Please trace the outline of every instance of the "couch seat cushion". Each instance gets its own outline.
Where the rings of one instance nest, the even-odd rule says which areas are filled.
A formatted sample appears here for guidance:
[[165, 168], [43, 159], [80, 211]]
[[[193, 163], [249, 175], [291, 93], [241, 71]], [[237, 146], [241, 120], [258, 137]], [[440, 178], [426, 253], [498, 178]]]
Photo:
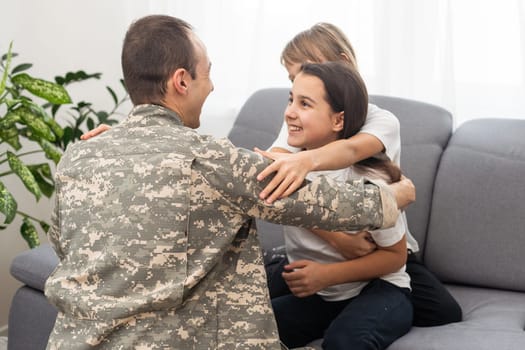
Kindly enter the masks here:
[[461, 305], [463, 312], [463, 322], [451, 324], [438, 327], [421, 328], [413, 327], [410, 333], [399, 339], [390, 346], [387, 350], [428, 350], [433, 349], [438, 350], [506, 350], [525, 349], [525, 294], [517, 292], [468, 287], [458, 286], [447, 286]]

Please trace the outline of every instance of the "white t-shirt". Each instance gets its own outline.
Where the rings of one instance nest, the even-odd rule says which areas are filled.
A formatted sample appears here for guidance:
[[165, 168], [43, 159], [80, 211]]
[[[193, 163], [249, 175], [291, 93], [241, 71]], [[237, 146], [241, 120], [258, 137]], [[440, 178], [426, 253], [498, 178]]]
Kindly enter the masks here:
[[[400, 128], [399, 121], [392, 113], [373, 104], [368, 104], [368, 113], [364, 124], [359, 133], [367, 133], [376, 137], [382, 142], [385, 149], [385, 153], [389, 159], [399, 166], [400, 162], [401, 143], [400, 136]], [[277, 147], [287, 149], [293, 152], [301, 151], [300, 150], [287, 144], [288, 135], [287, 124], [283, 121], [283, 125], [277, 138], [270, 148]], [[403, 212], [401, 216], [406, 227], [407, 241], [407, 247], [413, 252], [418, 252], [419, 248], [418, 244], [414, 237], [410, 234], [406, 219], [406, 214]]]
[[[291, 226], [284, 226], [284, 235], [287, 255], [290, 262], [304, 259], [311, 260], [321, 263], [331, 263], [344, 261], [348, 260], [325, 241], [307, 229]], [[369, 281], [358, 281], [330, 286], [316, 293], [321, 296], [324, 300], [333, 301], [345, 300], [357, 296]], [[404, 221], [400, 215], [394, 227], [386, 229], [370, 231], [372, 237], [378, 246], [386, 247], [391, 246], [400, 241], [405, 234], [406, 228]], [[312, 172], [306, 177], [310, 180], [320, 175], [325, 175], [333, 178], [339, 181], [345, 181], [351, 178], [362, 177], [364, 174], [358, 174], [353, 168], [341, 169], [343, 170]], [[395, 272], [381, 277], [383, 279], [401, 288], [410, 288], [410, 277], [405, 271], [405, 266]], [[356, 232], [347, 232], [351, 234]]]

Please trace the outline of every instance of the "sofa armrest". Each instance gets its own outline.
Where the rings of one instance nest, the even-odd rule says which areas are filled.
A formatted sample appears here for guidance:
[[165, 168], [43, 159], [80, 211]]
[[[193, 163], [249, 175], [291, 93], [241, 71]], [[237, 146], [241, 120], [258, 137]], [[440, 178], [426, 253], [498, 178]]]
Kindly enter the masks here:
[[45, 283], [50, 274], [53, 272], [59, 261], [52, 247], [48, 244], [43, 244], [36, 248], [22, 252], [15, 257], [11, 263], [10, 272], [13, 277], [25, 284], [35, 289], [43, 291]]

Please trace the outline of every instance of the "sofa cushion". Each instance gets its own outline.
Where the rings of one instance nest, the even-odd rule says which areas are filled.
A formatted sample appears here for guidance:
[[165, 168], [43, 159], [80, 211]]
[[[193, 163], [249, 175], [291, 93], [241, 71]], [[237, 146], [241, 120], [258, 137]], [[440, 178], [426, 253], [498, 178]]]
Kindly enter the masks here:
[[416, 202], [407, 208], [407, 217], [410, 231], [419, 244], [421, 253], [423, 254], [430, 212], [431, 197], [433, 189], [434, 181], [443, 150], [445, 149], [452, 133], [452, 115], [446, 110], [438, 106], [408, 99], [387, 96], [371, 95], [370, 102], [393, 113], [398, 119], [400, 123], [401, 143], [401, 166], [403, 173], [413, 181], [417, 189]]
[[525, 349], [525, 294], [516, 292], [448, 285], [447, 287], [463, 308], [463, 321], [442, 326], [421, 328], [413, 327], [410, 332], [393, 343], [387, 350], [495, 350], [506, 350]]
[[[463, 321], [437, 327], [412, 327], [409, 333], [397, 340], [386, 349], [389, 350], [508, 350], [525, 349], [525, 294], [516, 292], [459, 286], [447, 285], [451, 293], [461, 305], [463, 312]], [[322, 340], [316, 340], [308, 345], [321, 350]]]
[[13, 259], [10, 269], [11, 275], [23, 283], [35, 289], [42, 291], [44, 290], [44, 285], [49, 275], [53, 272], [59, 261], [52, 247], [48, 244], [43, 244], [36, 248], [22, 252]]
[[12, 302], [9, 315], [8, 340], [8, 350], [32, 350], [45, 349], [57, 315], [57, 309], [47, 301], [42, 291], [24, 286], [17, 290]]
[[435, 185], [425, 258], [426, 266], [441, 279], [448, 282], [503, 289], [525, 291], [525, 270], [523, 266], [523, 247], [525, 247], [525, 216], [523, 210], [525, 195], [525, 120], [497, 119], [480, 119], [467, 122], [457, 129], [443, 155]]

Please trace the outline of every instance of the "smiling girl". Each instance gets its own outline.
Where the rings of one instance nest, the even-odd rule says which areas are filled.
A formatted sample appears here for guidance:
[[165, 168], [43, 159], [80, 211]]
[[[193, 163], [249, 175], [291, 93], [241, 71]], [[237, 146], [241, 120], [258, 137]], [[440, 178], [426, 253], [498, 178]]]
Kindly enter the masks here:
[[[407, 249], [404, 223], [400, 217], [393, 228], [369, 232], [378, 249], [364, 257], [348, 260], [318, 235], [306, 229], [288, 226], [284, 229], [287, 258], [291, 262], [283, 277], [290, 289], [290, 293], [271, 299], [275, 314], [281, 339], [289, 348], [303, 346], [315, 339], [324, 337], [323, 349], [384, 349], [396, 339], [408, 332], [412, 324], [412, 304], [410, 300], [410, 279], [405, 269]], [[317, 148], [336, 140], [350, 137], [360, 130], [366, 118], [368, 103], [366, 87], [356, 70], [344, 63], [331, 62], [322, 64], [305, 64], [295, 77], [285, 113], [285, 121], [288, 127], [288, 144], [306, 151]], [[363, 176], [380, 181], [397, 182], [401, 176], [399, 168], [386, 158], [367, 158], [351, 167], [341, 170], [309, 173], [309, 178], [322, 175], [341, 181]], [[380, 278], [365, 275], [369, 264], [380, 264], [389, 272]]]

